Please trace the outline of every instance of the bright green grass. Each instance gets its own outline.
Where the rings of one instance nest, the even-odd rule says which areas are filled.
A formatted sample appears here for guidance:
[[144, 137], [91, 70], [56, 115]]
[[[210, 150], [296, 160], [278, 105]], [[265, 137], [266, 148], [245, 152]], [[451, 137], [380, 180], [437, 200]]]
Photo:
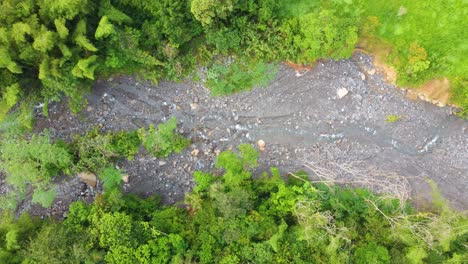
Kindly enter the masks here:
[[[453, 0], [449, 1], [437, 0], [426, 1], [406, 0], [387, 1], [383, 0], [365, 0], [364, 8], [367, 16], [376, 16], [380, 23], [377, 31], [377, 35], [394, 46], [394, 54], [397, 68], [399, 72], [399, 84], [420, 84], [430, 79], [441, 77], [453, 78], [458, 77], [466, 78], [468, 74], [468, 2], [463, 0]], [[409, 68], [411, 52], [410, 47], [416, 43], [426, 51], [429, 63], [428, 68], [419, 72], [412, 72]]]
[[393, 46], [393, 50], [388, 60], [398, 71], [398, 84], [408, 86], [418, 86], [431, 79], [446, 77], [451, 81], [452, 102], [463, 108], [459, 116], [465, 116], [468, 111], [468, 53], [468, 0], [433, 0], [429, 1], [403, 0], [388, 1], [384, 0], [363, 0], [362, 7], [365, 12], [365, 16], [376, 16], [380, 23], [376, 29], [376, 36]]

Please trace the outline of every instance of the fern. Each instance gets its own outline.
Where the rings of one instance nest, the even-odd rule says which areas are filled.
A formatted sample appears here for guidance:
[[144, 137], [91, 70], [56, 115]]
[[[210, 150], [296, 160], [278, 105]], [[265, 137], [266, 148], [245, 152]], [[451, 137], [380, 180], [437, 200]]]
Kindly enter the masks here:
[[10, 72], [15, 73], [22, 73], [22, 71], [21, 67], [16, 64], [12, 59], [7, 48], [3, 47], [0, 46], [0, 68], [7, 68]]
[[104, 16], [108, 17], [109, 20], [115, 22], [120, 25], [120, 24], [125, 23], [131, 23], [132, 21], [131, 17], [130, 17], [121, 11], [117, 9], [113, 6], [111, 5], [110, 0], [102, 0], [101, 3], [99, 11], [99, 16]]
[[95, 33], [95, 38], [97, 39], [101, 39], [106, 37], [114, 33], [115, 33], [115, 31], [114, 27], [109, 21], [107, 16], [103, 16], [100, 21]]
[[65, 19], [55, 19], [54, 22], [58, 34], [61, 39], [66, 39], [69, 33], [69, 31], [66, 26], [65, 23], [66, 22]]
[[99, 50], [92, 44], [90, 40], [86, 38], [87, 37], [83, 35], [79, 35], [75, 37], [75, 41], [77, 45], [89, 51], [95, 52]]
[[73, 19], [81, 13], [84, 13], [89, 5], [92, 5], [86, 0], [44, 0], [39, 2], [41, 15], [51, 18], [56, 18], [61, 17], [71, 21]]
[[38, 77], [40, 80], [44, 79], [50, 74], [49, 67], [48, 59], [47, 57], [43, 59], [39, 66], [39, 72]]
[[6, 90], [3, 96], [3, 100], [5, 100], [7, 106], [11, 108], [12, 107], [19, 101], [20, 86], [19, 83], [16, 83], [12, 85], [7, 87], [6, 86]]
[[72, 56], [72, 52], [70, 50], [65, 44], [61, 43], [59, 43], [58, 46], [60, 50], [65, 58], [70, 58]]
[[30, 26], [28, 24], [20, 22], [16, 22], [18, 23], [13, 24], [12, 29], [12, 36], [14, 40], [18, 43], [25, 42], [26, 40], [25, 36], [26, 34], [30, 35], [32, 31]]
[[0, 44], [7, 44], [9, 43], [9, 39], [7, 29], [3, 28], [5, 27], [0, 27]]
[[135, 60], [133, 61], [143, 64], [141, 65], [152, 66], [159, 66], [164, 65], [161, 61], [157, 59], [144, 50], [137, 49], [132, 52], [132, 60]]
[[85, 59], [80, 59], [73, 69], [72, 70], [72, 74], [77, 77], [82, 78], [88, 78], [94, 80], [94, 72], [98, 65], [96, 64], [95, 63], [98, 56], [96, 54]]
[[120, 171], [116, 169], [112, 166], [108, 166], [110, 167], [105, 168], [99, 175], [100, 180], [103, 182], [103, 185], [105, 192], [109, 192], [114, 189], [120, 187], [120, 186], [122, 182], [122, 175]]
[[47, 29], [45, 26], [42, 26], [39, 34], [36, 35], [34, 39], [33, 46], [34, 49], [44, 53], [50, 50], [54, 47], [55, 39], [55, 34]]
[[85, 35], [87, 32], [86, 20], [84, 19], [81, 19], [77, 22], [74, 33], [76, 35]]

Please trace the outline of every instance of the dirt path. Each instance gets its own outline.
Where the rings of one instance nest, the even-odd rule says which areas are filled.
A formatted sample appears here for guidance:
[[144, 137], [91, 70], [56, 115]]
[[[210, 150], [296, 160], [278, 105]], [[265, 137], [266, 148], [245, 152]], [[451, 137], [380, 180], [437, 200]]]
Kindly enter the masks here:
[[[261, 153], [261, 163], [267, 166], [277, 166], [286, 172], [303, 169], [303, 163], [310, 161], [326, 163], [347, 164], [358, 161], [365, 166], [375, 166], [382, 170], [398, 173], [408, 178], [418, 201], [423, 201], [429, 198], [428, 186], [420, 177], [432, 178], [455, 207], [466, 210], [468, 206], [468, 122], [451, 115], [452, 108], [447, 107], [441, 108], [423, 101], [412, 101], [405, 97], [405, 92], [385, 83], [378, 74], [367, 74], [372, 68], [370, 57], [358, 53], [350, 60], [321, 63], [302, 76], [297, 77], [292, 69], [281, 68], [275, 81], [267, 88], [225, 97], [211, 98], [206, 89], [199, 84], [188, 82], [177, 83], [163, 82], [156, 86], [126, 77], [97, 82], [96, 86], [89, 98], [89, 105], [80, 116], [71, 116], [64, 104], [51, 105], [49, 118], [40, 117], [35, 130], [39, 131], [47, 127], [55, 137], [68, 138], [75, 133], [83, 133], [89, 128], [99, 125], [108, 130], [135, 129], [152, 123], [156, 124], [172, 116], [177, 116], [182, 133], [192, 138], [193, 144], [189, 149], [166, 160], [156, 160], [142, 154], [133, 161], [118, 164], [130, 174], [130, 182], [124, 185], [124, 190], [144, 195], [155, 193], [162, 193], [165, 202], [172, 203], [183, 199], [184, 193], [190, 190], [194, 183], [191, 175], [194, 170], [212, 168], [217, 153], [242, 143], [253, 143], [260, 139], [266, 142], [266, 150]], [[402, 119], [394, 123], [385, 122], [387, 115], [397, 115]], [[345, 88], [349, 93], [342, 98], [336, 96], [339, 88]], [[70, 201], [78, 197], [67, 197], [65, 190], [57, 199]], [[84, 188], [78, 183], [69, 185], [73, 188]], [[199, 150], [197, 157], [190, 153], [195, 149]]]

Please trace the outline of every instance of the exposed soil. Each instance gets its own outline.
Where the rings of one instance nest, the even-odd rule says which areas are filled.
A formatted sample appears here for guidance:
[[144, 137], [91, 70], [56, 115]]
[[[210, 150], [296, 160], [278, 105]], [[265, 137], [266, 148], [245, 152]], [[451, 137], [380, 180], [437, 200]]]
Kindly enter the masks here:
[[436, 79], [429, 81], [423, 85], [418, 88], [408, 90], [408, 97], [412, 99], [418, 99], [429, 102], [435, 104], [439, 106], [444, 106], [450, 103], [450, 96], [451, 98], [450, 89], [450, 81], [446, 78], [441, 79]]
[[[381, 41], [367, 39], [363, 38], [360, 41], [358, 50], [366, 54], [372, 54], [372, 62], [375, 68], [375, 72], [379, 73], [387, 83], [395, 85], [397, 81], [397, 70], [387, 62], [385, 61], [391, 54], [392, 50], [392, 46]], [[434, 79], [427, 82], [418, 87], [413, 87], [407, 91], [407, 97], [413, 100], [420, 100], [435, 104], [440, 107], [451, 104], [450, 81], [446, 78], [442, 78], [438, 79]]]
[[[435, 181], [443, 194], [456, 208], [464, 210], [468, 209], [468, 122], [453, 116], [451, 107], [439, 107], [426, 102], [409, 100], [406, 96], [406, 91], [387, 84], [379, 73], [369, 74], [373, 68], [371, 57], [357, 52], [352, 59], [319, 63], [301, 76], [297, 76], [293, 69], [282, 66], [276, 78], [268, 88], [258, 88], [251, 91], [224, 97], [211, 97], [203, 85], [189, 81], [179, 83], [162, 82], [158, 85], [138, 81], [130, 77], [122, 77], [98, 81], [88, 98], [89, 106], [80, 114], [76, 116], [70, 114], [65, 103], [51, 105], [49, 118], [37, 117], [36, 133], [47, 127], [54, 137], [69, 139], [74, 133], [82, 134], [91, 127], [100, 126], [104, 130], [128, 130], [159, 123], [173, 116], [178, 118], [180, 132], [192, 139], [193, 144], [180, 154], [174, 154], [165, 160], [155, 159], [141, 152], [133, 161], [123, 161], [117, 164], [129, 174], [129, 182], [123, 186], [123, 190], [145, 196], [156, 193], [162, 195], [164, 203], [172, 203], [182, 200], [185, 193], [190, 191], [194, 185], [192, 174], [194, 170], [211, 170], [218, 152], [235, 147], [241, 143], [254, 143], [262, 138], [266, 143], [266, 149], [260, 153], [260, 162], [264, 167], [277, 166], [284, 172], [293, 172], [304, 168], [305, 162], [347, 164], [358, 161], [364, 167], [374, 166], [381, 170], [393, 172], [406, 177], [412, 185], [414, 199], [422, 206], [431, 198], [428, 186], [422, 178], [427, 177]], [[34, 214], [64, 216], [67, 205], [74, 200], [92, 197], [99, 188], [92, 190], [74, 178], [59, 183], [59, 194], [52, 210], [24, 205], [18, 211], [29, 210]], [[397, 115], [402, 119], [394, 123], [385, 122], [387, 115]], [[342, 99], [336, 95], [339, 88], [344, 88], [349, 92]]]

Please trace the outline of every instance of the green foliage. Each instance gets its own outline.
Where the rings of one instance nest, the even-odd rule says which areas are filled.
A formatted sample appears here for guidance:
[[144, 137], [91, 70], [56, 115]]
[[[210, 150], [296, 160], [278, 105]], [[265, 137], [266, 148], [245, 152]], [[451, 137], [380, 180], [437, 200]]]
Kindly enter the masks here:
[[5, 88], [5, 91], [0, 102], [0, 123], [4, 119], [9, 110], [19, 101], [20, 87], [18, 83], [15, 83]]
[[137, 154], [139, 150], [139, 146], [141, 145], [141, 141], [138, 135], [137, 131], [122, 132], [122, 131], [112, 135], [110, 143], [112, 146], [114, 151], [121, 156], [125, 157], [131, 161], [136, 153]]
[[309, 63], [321, 58], [331, 58], [336, 60], [350, 57], [358, 40], [357, 27], [350, 17], [339, 17], [335, 15], [333, 10], [323, 10], [318, 13], [310, 13], [302, 16], [296, 19], [291, 20], [286, 26], [288, 31], [295, 32], [290, 41], [295, 49], [294, 60], [300, 63]]
[[181, 135], [174, 132], [177, 122], [175, 118], [172, 118], [165, 123], [160, 124], [156, 130], [152, 125], [149, 129], [140, 129], [137, 131], [122, 131], [114, 133], [100, 133], [98, 127], [89, 131], [83, 136], [76, 135], [70, 147], [74, 153], [76, 162], [74, 166], [74, 171], [78, 172], [87, 171], [92, 171], [99, 174], [103, 173], [102, 180], [109, 183], [109, 188], [105, 187], [108, 191], [116, 185], [117, 177], [120, 182], [120, 175], [118, 178], [116, 173], [121, 173], [113, 169], [109, 169], [111, 164], [120, 158], [133, 159], [134, 155], [137, 154], [141, 145], [150, 153], [157, 157], [166, 157], [173, 152], [179, 152], [189, 145], [190, 140], [185, 138]]
[[121, 171], [114, 168], [114, 166], [109, 166], [102, 170], [102, 171], [99, 175], [100, 180], [103, 182], [103, 187], [105, 192], [108, 192], [116, 188], [119, 188], [122, 182], [122, 175]]
[[213, 20], [220, 19], [226, 19], [233, 10], [235, 1], [231, 0], [226, 1], [208, 0], [195, 0], [191, 2], [191, 11], [195, 18], [199, 21], [206, 26], [212, 24]]
[[114, 26], [110, 23], [108, 18], [107, 16], [103, 16], [100, 21], [95, 33], [95, 38], [97, 39], [101, 39], [106, 37], [114, 33], [115, 33], [115, 31]]
[[464, 29], [467, 25], [466, 18], [466, 2], [459, 0], [451, 1], [448, 6], [445, 1], [438, 0], [422, 3], [415, 1], [377, 1], [363, 1], [361, 7], [365, 7], [363, 16], [373, 17], [376, 22], [376, 29], [372, 32], [373, 36], [390, 44], [392, 49], [387, 61], [397, 69], [398, 75], [397, 84], [416, 86], [434, 78], [447, 77], [452, 83], [452, 98], [462, 109], [462, 117], [466, 111], [466, 84], [462, 87], [458, 86], [459, 81], [467, 78], [468, 67], [466, 54], [468, 49], [462, 36], [466, 35]]
[[207, 72], [207, 84], [211, 91], [212, 95], [226, 95], [241, 91], [246, 91], [251, 90], [254, 86], [261, 87], [266, 87], [276, 75], [277, 69], [270, 65], [263, 62], [253, 62], [249, 63], [242, 61], [232, 63], [227, 66], [220, 64], [213, 65]]
[[[216, 165], [225, 170], [221, 175], [197, 172], [194, 176], [199, 185], [186, 198], [187, 210], [179, 205], [162, 206], [152, 198], [146, 200], [131, 196], [124, 196], [115, 189], [111, 192], [117, 199], [109, 195], [97, 199], [94, 204], [86, 205], [81, 202], [72, 204], [67, 218], [62, 222], [47, 222], [37, 225], [26, 216], [15, 221], [11, 215], [2, 216], [0, 223], [0, 258], [5, 263], [63, 263], [64, 259], [72, 263], [287, 263], [457, 263], [466, 258], [467, 217], [439, 204], [441, 212], [434, 214], [418, 212], [390, 198], [378, 196], [366, 190], [309, 183], [304, 173], [295, 173], [303, 179], [289, 185], [282, 179], [277, 169], [254, 178], [249, 176], [259, 154], [249, 145], [241, 145], [238, 154], [229, 151], [220, 153]], [[108, 168], [114, 179], [119, 172], [112, 168]], [[229, 177], [238, 179], [233, 182]]]
[[37, 203], [41, 205], [42, 206], [47, 208], [51, 206], [55, 198], [56, 194], [54, 190], [46, 190], [36, 189], [33, 195], [32, 199], [32, 203]]
[[[96, 76], [118, 73], [135, 74], [155, 82], [163, 78], [178, 80], [192, 72], [197, 63], [205, 64], [220, 54], [246, 57], [248, 61], [241, 60], [227, 66], [220, 63], [210, 66], [207, 84], [214, 94], [223, 95], [250, 89], [254, 86], [265, 86], [275, 74], [268, 63], [289, 60], [302, 63], [311, 63], [320, 59], [340, 59], [350, 57], [359, 38], [370, 41], [387, 43], [392, 51], [387, 61], [398, 70], [398, 83], [402, 85], [418, 85], [433, 78], [448, 77], [453, 86], [452, 100], [462, 108], [461, 116], [466, 115], [466, 85], [460, 85], [460, 80], [465, 80], [467, 71], [466, 47], [463, 36], [466, 25], [465, 2], [461, 0], [454, 0], [448, 5], [441, 0], [421, 4], [417, 1], [313, 1], [297, 0], [289, 1], [257, 0], [228, 1], [208, 0], [163, 0], [157, 1], [135, 0], [101, 0], [97, 2], [82, 0], [73, 1], [69, 0], [6, 0], [1, 3], [0, 28], [0, 91], [4, 97], [6, 88], [17, 83], [22, 97], [31, 94], [40, 95], [41, 101], [58, 100], [63, 96], [70, 97], [74, 110], [78, 110], [83, 95], [90, 87]], [[0, 101], [0, 116], [4, 116], [9, 110], [5, 103]]]
[[183, 136], [174, 132], [177, 126], [177, 121], [175, 116], [164, 123], [158, 125], [157, 129], [152, 125], [147, 129], [142, 128], [138, 130], [138, 134], [144, 148], [150, 153], [156, 157], [167, 157], [170, 153], [174, 152], [178, 153], [188, 146], [190, 144], [190, 140], [183, 137]]
[[32, 46], [35, 50], [45, 53], [52, 49], [54, 47], [55, 41], [55, 34], [51, 31], [47, 30], [46, 26], [42, 26], [40, 32], [38, 32], [34, 39]]
[[393, 115], [387, 115], [386, 120], [384, 120], [388, 123], [394, 123], [401, 120], [401, 117], [391, 114]]
[[0, 230], [0, 263], [21, 263], [22, 258], [21, 249], [23, 249], [27, 242], [30, 234], [33, 234], [40, 225], [39, 221], [34, 221], [27, 212], [23, 214], [17, 219], [15, 219], [13, 213], [10, 211], [4, 211], [1, 213]]
[[354, 257], [355, 263], [363, 263], [361, 264], [370, 263], [390, 263], [391, 258], [386, 248], [378, 245], [373, 241], [371, 243], [363, 245], [364, 246], [359, 247], [356, 249]]
[[454, 79], [452, 82], [452, 88], [451, 90], [452, 94], [451, 98], [454, 103], [461, 107], [461, 109], [458, 115], [463, 118], [468, 118], [468, 78], [457, 78], [459, 79]]
[[69, 34], [69, 31], [65, 24], [67, 24], [66, 23], [65, 19], [55, 19], [54, 22], [58, 34], [61, 39], [66, 39]]
[[79, 157], [79, 159], [75, 166], [75, 170], [79, 172], [82, 171], [89, 171], [98, 172], [102, 169], [106, 167], [111, 163], [112, 159], [117, 158], [118, 156], [111, 144], [111, 138], [110, 134], [100, 134], [98, 129], [96, 128], [86, 133], [87, 134], [83, 136], [76, 136], [72, 146], [76, 157]]
[[88, 78], [94, 80], [94, 72], [98, 65], [96, 64], [95, 63], [98, 57], [97, 58], [96, 54], [85, 59], [80, 59], [73, 69], [72, 70], [72, 74], [77, 77], [82, 78]]
[[6, 181], [13, 186], [20, 197], [27, 191], [28, 186], [35, 188], [33, 200], [44, 205], [50, 204], [54, 196], [53, 190], [47, 190], [48, 184], [53, 178], [62, 172], [69, 173], [72, 165], [72, 156], [66, 148], [59, 144], [50, 142], [49, 135], [33, 135], [30, 140], [16, 137], [5, 137], [0, 144], [0, 167], [7, 174]]

